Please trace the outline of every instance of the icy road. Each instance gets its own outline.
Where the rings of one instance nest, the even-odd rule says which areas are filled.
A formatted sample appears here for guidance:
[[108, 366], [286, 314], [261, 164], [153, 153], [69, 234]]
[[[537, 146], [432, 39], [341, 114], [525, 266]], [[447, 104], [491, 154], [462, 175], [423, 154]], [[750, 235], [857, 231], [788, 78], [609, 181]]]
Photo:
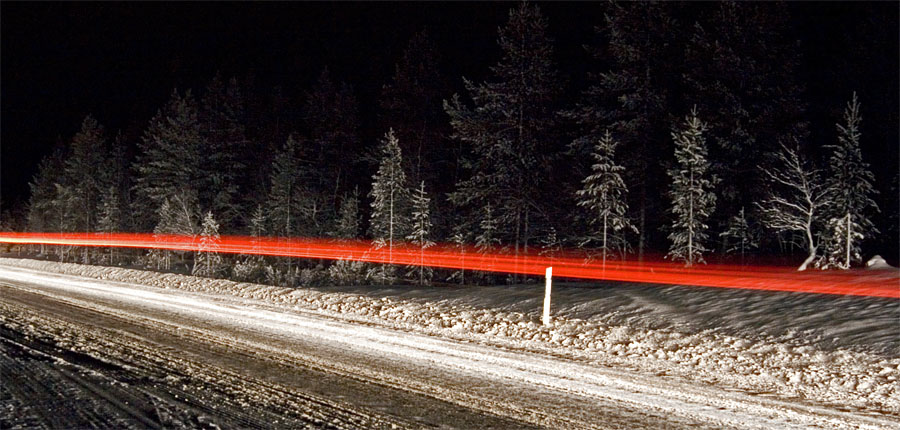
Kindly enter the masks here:
[[0, 361], [3, 383], [0, 389], [0, 426], [177, 428], [282, 427], [375, 428], [762, 428], [900, 428], [897, 416], [829, 407], [801, 400], [758, 395], [674, 378], [660, 377], [589, 364], [567, 358], [416, 333], [297, 307], [272, 306], [227, 295], [68, 275], [0, 264]]

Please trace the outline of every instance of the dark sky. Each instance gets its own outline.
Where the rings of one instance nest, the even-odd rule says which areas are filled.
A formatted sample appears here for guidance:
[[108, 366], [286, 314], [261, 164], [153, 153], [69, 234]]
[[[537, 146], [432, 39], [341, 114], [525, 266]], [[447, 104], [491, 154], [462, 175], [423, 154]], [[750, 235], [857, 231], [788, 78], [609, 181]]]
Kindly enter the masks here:
[[[85, 115], [91, 113], [110, 131], [143, 125], [167, 99], [173, 88], [201, 90], [218, 70], [225, 76], [254, 74], [260, 87], [282, 86], [295, 104], [325, 65], [334, 76], [352, 84], [361, 103], [363, 121], [371, 119], [379, 89], [389, 79], [395, 63], [412, 34], [426, 27], [440, 49], [446, 75], [458, 87], [461, 76], [483, 78], [489, 66], [497, 61], [496, 31], [515, 3], [121, 3], [4, 3], [0, 4], [2, 51], [0, 78], [2, 174], [2, 203], [9, 204], [27, 199], [27, 186], [40, 159], [49, 153], [58, 138], [69, 141]], [[853, 89], [859, 91], [863, 107], [864, 155], [886, 176], [898, 169], [898, 3], [847, 3], [791, 3], [793, 33], [802, 43], [804, 80], [808, 86], [814, 139], [833, 139], [834, 122]], [[549, 3], [540, 5], [549, 19], [560, 68], [574, 85], [582, 81], [588, 58], [580, 46], [591, 41], [593, 27], [602, 22], [603, 3]]]

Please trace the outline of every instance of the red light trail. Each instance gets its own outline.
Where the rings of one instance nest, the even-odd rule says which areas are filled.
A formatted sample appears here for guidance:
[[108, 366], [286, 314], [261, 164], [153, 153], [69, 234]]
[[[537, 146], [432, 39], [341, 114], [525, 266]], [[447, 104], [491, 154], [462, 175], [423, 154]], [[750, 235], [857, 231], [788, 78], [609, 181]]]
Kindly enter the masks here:
[[791, 269], [772, 267], [750, 267], [719, 265], [699, 266], [688, 269], [672, 263], [649, 263], [607, 262], [605, 269], [600, 262], [586, 262], [583, 257], [573, 252], [563, 252], [560, 256], [549, 257], [532, 254], [516, 256], [506, 253], [478, 254], [474, 248], [439, 245], [423, 250], [407, 245], [396, 245], [392, 248], [373, 249], [371, 242], [328, 239], [314, 239], [224, 236], [220, 238], [214, 250], [202, 248], [199, 236], [163, 235], [131, 233], [0, 233], [0, 243], [163, 249], [183, 251], [211, 251], [222, 253], [276, 256], [336, 260], [340, 259], [401, 265], [421, 265], [443, 268], [544, 276], [546, 267], [553, 266], [554, 277], [631, 282], [828, 294], [894, 298], [900, 299], [900, 272], [884, 272], [876, 276], [844, 272], [797, 272]]

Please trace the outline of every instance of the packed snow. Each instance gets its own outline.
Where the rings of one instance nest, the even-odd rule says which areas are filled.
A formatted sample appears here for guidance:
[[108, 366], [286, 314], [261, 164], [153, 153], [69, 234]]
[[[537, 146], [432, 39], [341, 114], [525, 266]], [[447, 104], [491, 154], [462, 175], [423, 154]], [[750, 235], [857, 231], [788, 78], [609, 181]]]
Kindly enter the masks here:
[[312, 312], [334, 318], [417, 333], [565, 357], [580, 362], [630, 370], [642, 374], [691, 380], [721, 387], [848, 410], [898, 417], [900, 413], [900, 334], [896, 324], [900, 317], [900, 304], [897, 300], [748, 291], [612, 284], [554, 285], [553, 324], [547, 328], [539, 323], [543, 285], [476, 287], [353, 287], [287, 288], [127, 269], [19, 259], [1, 259], [0, 264], [196, 293], [217, 301], [234, 302], [249, 308]]

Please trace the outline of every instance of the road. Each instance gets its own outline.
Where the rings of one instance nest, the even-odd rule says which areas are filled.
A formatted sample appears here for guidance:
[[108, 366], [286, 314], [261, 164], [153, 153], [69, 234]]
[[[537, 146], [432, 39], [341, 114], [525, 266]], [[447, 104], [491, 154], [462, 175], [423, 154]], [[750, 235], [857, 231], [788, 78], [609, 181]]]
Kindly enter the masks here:
[[0, 426], [85, 427], [265, 428], [272, 427], [351, 428], [867, 428], [900, 428], [895, 420], [716, 388], [663, 377], [650, 377], [549, 356], [405, 332], [328, 317], [299, 309], [269, 308], [212, 295], [0, 266], [0, 324], [3, 388], [0, 397], [4, 418]]

